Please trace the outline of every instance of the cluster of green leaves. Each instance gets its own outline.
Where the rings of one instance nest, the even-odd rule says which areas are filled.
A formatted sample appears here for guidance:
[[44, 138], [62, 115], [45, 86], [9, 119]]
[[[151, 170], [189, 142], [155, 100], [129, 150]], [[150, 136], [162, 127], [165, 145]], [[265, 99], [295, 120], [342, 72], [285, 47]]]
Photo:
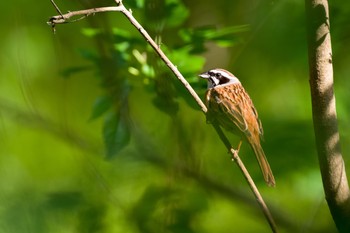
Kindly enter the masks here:
[[[103, 43], [109, 43], [113, 44], [107, 54], [93, 53], [89, 50], [81, 50], [82, 56], [91, 61], [97, 75], [101, 79], [102, 87], [105, 91], [105, 95], [96, 98], [91, 115], [91, 120], [95, 119], [104, 115], [106, 120], [103, 129], [103, 134], [106, 147], [106, 155], [110, 159], [126, 146], [130, 140], [130, 127], [128, 119], [128, 94], [133, 83], [138, 82], [151, 92], [156, 94], [153, 100], [154, 105], [164, 112], [172, 116], [176, 114], [179, 108], [178, 98], [182, 97], [192, 106], [196, 108], [195, 103], [180, 84], [175, 80], [161, 61], [139, 33], [135, 33], [135, 29], [128, 27], [117, 27], [108, 32], [99, 28], [85, 28], [82, 32], [87, 37], [96, 39]], [[188, 10], [181, 0], [172, 0], [150, 1], [138, 0], [125, 3], [132, 7], [133, 13], [149, 33], [153, 36], [160, 47], [187, 79], [192, 86], [203, 92], [204, 82], [200, 83], [196, 75], [202, 70], [205, 60], [201, 55], [205, 50], [205, 43], [211, 41], [220, 46], [231, 46], [237, 43], [237, 33], [247, 30], [247, 26], [234, 26], [220, 29], [210, 26], [195, 28], [185, 28], [184, 25], [189, 14]], [[79, 72], [92, 67], [71, 67], [62, 72], [67, 77], [75, 72]], [[178, 37], [174, 40], [166, 37], [167, 32], [178, 30]], [[113, 40], [106, 40], [109, 36]], [[108, 74], [103, 70], [109, 70]]]

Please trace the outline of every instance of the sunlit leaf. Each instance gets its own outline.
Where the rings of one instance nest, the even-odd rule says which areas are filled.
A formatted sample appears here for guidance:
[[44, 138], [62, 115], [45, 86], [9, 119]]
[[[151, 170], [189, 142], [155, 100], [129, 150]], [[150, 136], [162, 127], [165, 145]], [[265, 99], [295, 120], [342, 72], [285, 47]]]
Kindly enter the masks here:
[[205, 62], [205, 58], [202, 56], [194, 55], [190, 52], [192, 48], [193, 47], [188, 46], [186, 47], [185, 47], [170, 51], [164, 48], [166, 51], [170, 59], [178, 68], [183, 74], [192, 73], [197, 71], [201, 69], [203, 66]]
[[144, 64], [142, 67], [142, 72], [145, 76], [150, 77], [154, 77], [155, 75], [155, 73], [153, 67], [147, 64]]
[[128, 6], [132, 8], [143, 8], [145, 3], [145, 0], [131, 0], [129, 1], [128, 2]]
[[140, 64], [145, 64], [147, 62], [147, 58], [145, 54], [140, 52], [139, 50], [134, 49], [133, 48], [132, 53], [136, 59]]
[[128, 67], [128, 72], [133, 75], [136, 76], [138, 76], [140, 73], [140, 71], [134, 67]]
[[82, 28], [81, 30], [82, 34], [88, 37], [92, 37], [97, 35], [101, 33], [102, 31], [101, 29], [97, 28]]
[[116, 43], [115, 42], [114, 47], [117, 51], [122, 52], [126, 52], [127, 49], [130, 48], [130, 43], [128, 41], [124, 41], [126, 42]]
[[121, 38], [125, 39], [129, 39], [131, 38], [131, 34], [130, 31], [125, 30], [117, 27], [116, 27], [112, 29], [113, 34], [118, 37]]
[[177, 26], [181, 24], [187, 19], [189, 15], [189, 11], [187, 7], [181, 2], [183, 1], [175, 0], [167, 0], [166, 3], [166, 9], [164, 9], [168, 12], [166, 16], [167, 16], [166, 20], [168, 28], [169, 27], [173, 27]]

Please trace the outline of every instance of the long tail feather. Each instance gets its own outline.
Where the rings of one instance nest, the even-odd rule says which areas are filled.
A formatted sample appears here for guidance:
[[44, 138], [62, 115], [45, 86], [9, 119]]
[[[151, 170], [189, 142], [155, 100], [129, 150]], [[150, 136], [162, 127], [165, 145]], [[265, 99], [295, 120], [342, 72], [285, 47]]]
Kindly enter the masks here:
[[274, 187], [276, 183], [275, 184], [275, 179], [273, 175], [272, 171], [266, 157], [264, 152], [260, 144], [250, 143], [252, 148], [254, 151], [259, 164], [264, 178], [267, 184], [270, 186]]

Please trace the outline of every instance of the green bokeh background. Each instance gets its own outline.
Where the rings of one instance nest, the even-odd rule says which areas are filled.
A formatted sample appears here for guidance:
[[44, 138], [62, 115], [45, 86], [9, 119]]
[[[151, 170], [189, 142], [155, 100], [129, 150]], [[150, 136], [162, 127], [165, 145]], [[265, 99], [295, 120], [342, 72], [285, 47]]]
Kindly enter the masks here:
[[[138, 33], [120, 13], [99, 14], [75, 23], [57, 26], [55, 35], [46, 23], [49, 17], [57, 14], [49, 1], [22, 1], [1, 1], [0, 74], [0, 232], [92, 232], [270, 232], [269, 227], [243, 178], [210, 125], [206, 124], [205, 116], [188, 102], [189, 97], [182, 93], [176, 100], [178, 110], [169, 115], [155, 101], [156, 93], [148, 79], [140, 75], [127, 77], [130, 87], [128, 98], [129, 121], [131, 134], [129, 144], [108, 160], [102, 134], [105, 116], [90, 120], [94, 102], [107, 91], [92, 68], [95, 64], [82, 55], [88, 51], [98, 51], [98, 46], [109, 47], [109, 40], [103, 40], [103, 46], [87, 35], [87, 29], [92, 27], [121, 28]], [[200, 55], [206, 59], [202, 71], [215, 67], [226, 68], [239, 77], [257, 107], [265, 132], [263, 146], [276, 178], [277, 188], [270, 188], [265, 185], [253, 154], [248, 145], [243, 145], [241, 156], [273, 213], [281, 232], [335, 232], [336, 230], [325, 201], [314, 142], [309, 89], [304, 1], [287, 0], [281, 1], [186, 1], [180, 14], [187, 20], [178, 27], [185, 28], [213, 25], [218, 28], [245, 25], [250, 29], [239, 33], [233, 46], [221, 47], [211, 42], [205, 44], [207, 49]], [[335, 86], [341, 140], [345, 164], [349, 166], [349, 120], [350, 30], [350, 2], [332, 2], [330, 6]], [[113, 5], [113, 1], [85, 1], [56, 1], [63, 12], [92, 7]], [[161, 36], [164, 46], [175, 46], [178, 39], [178, 28], [166, 28], [174, 21], [163, 22], [166, 29], [150, 31], [151, 36]], [[203, 96], [205, 84], [192, 73], [187, 78], [193, 80], [199, 93]], [[83, 67], [82, 72], [75, 72], [67, 77], [61, 74], [70, 67]], [[133, 10], [136, 18], [145, 19], [146, 8]], [[144, 1], [124, 1], [124, 5], [128, 8]], [[155, 76], [162, 75], [166, 68], [155, 69]], [[170, 74], [165, 73], [170, 83], [178, 83]], [[184, 61], [178, 68], [196, 65]], [[233, 144], [239, 141], [234, 135], [228, 135]], [[157, 23], [156, 13], [155, 19], [140, 23]], [[142, 53], [142, 43], [137, 49]], [[151, 1], [156, 5], [163, 1]], [[105, 72], [116, 72], [114, 68]], [[180, 84], [174, 91], [179, 92]]]

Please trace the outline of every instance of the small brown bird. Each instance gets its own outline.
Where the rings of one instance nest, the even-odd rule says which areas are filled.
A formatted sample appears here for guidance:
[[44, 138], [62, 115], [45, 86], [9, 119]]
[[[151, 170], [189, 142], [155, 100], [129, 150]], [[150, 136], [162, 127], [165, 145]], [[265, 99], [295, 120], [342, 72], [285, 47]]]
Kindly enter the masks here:
[[258, 114], [249, 96], [237, 78], [229, 72], [223, 69], [213, 69], [199, 75], [202, 78], [207, 79], [208, 83], [208, 89], [206, 93], [206, 103], [208, 110], [208, 119], [215, 118], [220, 125], [226, 129], [241, 137], [241, 140], [237, 149], [238, 151], [243, 139], [249, 143], [255, 154], [260, 166], [263, 175], [266, 182], [269, 186], [275, 186], [275, 180], [269, 164], [267, 160], [261, 145], [260, 140], [262, 138], [263, 132], [261, 122], [258, 117]]

